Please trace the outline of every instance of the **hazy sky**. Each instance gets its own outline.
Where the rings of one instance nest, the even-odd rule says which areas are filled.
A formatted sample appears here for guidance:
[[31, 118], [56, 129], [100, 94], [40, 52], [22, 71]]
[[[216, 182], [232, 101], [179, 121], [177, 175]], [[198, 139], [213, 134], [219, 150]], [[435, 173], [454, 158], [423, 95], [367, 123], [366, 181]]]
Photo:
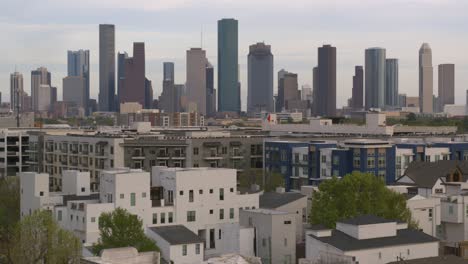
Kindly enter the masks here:
[[2, 38], [0, 45], [0, 89], [4, 101], [9, 101], [9, 75], [15, 68], [24, 75], [25, 89], [30, 94], [30, 71], [40, 66], [46, 66], [52, 73], [52, 85], [58, 87], [60, 100], [62, 87], [62, 78], [66, 76], [67, 50], [89, 49], [91, 53], [91, 97], [98, 98], [98, 23], [111, 23], [116, 25], [116, 51], [127, 51], [131, 57], [133, 42], [142, 41], [146, 43], [146, 76], [152, 80], [156, 99], [161, 91], [162, 61], [173, 61], [176, 65], [176, 83], [185, 83], [185, 53], [188, 48], [200, 46], [203, 28], [203, 46], [211, 63], [217, 68], [217, 19], [234, 17], [239, 20], [239, 58], [242, 89], [242, 105], [245, 110], [247, 89], [247, 60], [248, 46], [256, 42], [263, 41], [272, 46], [275, 73], [282, 68], [299, 74], [299, 85], [312, 84], [312, 69], [317, 63], [317, 48], [323, 44], [331, 44], [337, 47], [337, 104], [341, 107], [351, 95], [352, 79], [354, 65], [363, 65], [365, 48], [379, 46], [387, 49], [387, 56], [400, 59], [400, 93], [418, 95], [418, 49], [424, 41], [432, 46], [434, 71], [434, 93], [437, 94], [437, 65], [443, 63], [456, 63], [456, 103], [465, 103], [465, 92], [468, 88], [468, 0], [462, 0], [234, 0], [9, 0], [0, 0], [0, 31]]

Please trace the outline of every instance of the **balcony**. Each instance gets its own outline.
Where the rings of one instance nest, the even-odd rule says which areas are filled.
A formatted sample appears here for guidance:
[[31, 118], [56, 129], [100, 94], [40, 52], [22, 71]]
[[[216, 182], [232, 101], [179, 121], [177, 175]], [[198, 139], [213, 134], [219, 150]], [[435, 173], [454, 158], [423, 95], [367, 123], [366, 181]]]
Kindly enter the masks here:
[[464, 214], [463, 207], [463, 198], [461, 197], [449, 197], [441, 201], [441, 222], [456, 223], [463, 223], [463, 218]]
[[223, 159], [223, 156], [220, 155], [215, 153], [209, 153], [211, 154], [204, 155], [204, 159], [207, 160], [219, 160]]

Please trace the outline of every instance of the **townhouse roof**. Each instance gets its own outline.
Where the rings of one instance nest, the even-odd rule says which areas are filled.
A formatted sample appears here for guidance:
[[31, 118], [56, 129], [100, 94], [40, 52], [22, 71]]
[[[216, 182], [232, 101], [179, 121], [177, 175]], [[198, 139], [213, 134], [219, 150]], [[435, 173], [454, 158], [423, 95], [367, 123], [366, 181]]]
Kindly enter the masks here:
[[92, 193], [89, 195], [80, 196], [78, 195], [63, 195], [63, 205], [66, 205], [68, 201], [82, 201], [95, 200], [99, 200], [99, 193]]
[[159, 235], [171, 245], [191, 244], [198, 243], [203, 243], [203, 240], [197, 235], [186, 227], [182, 225], [171, 225], [173, 226], [155, 227], [150, 227], [149, 229]]
[[[411, 260], [405, 260], [404, 263], [407, 264], [467, 264], [468, 260], [465, 260], [459, 257], [452, 255], [447, 255], [445, 256], [439, 256], [435, 257], [423, 258]], [[397, 261], [388, 263], [389, 264], [396, 264], [403, 263], [400, 261]]]
[[277, 192], [269, 192], [261, 195], [260, 194], [259, 204], [260, 208], [275, 209], [300, 199], [307, 196], [300, 193], [290, 192], [279, 193]]
[[412, 180], [418, 187], [425, 188], [432, 188], [440, 178], [444, 183], [447, 176], [457, 168], [459, 168], [462, 174], [461, 180], [465, 183], [468, 179], [468, 161], [446, 160], [434, 162], [412, 162], [404, 173], [405, 174], [398, 179], [397, 178], [397, 182], [402, 178], [406, 176]]
[[336, 230], [332, 230], [331, 236], [318, 237], [311, 234], [308, 235], [312, 237], [317, 240], [330, 245], [342, 251], [351, 251], [371, 249], [376, 248], [398, 246], [402, 245], [417, 244], [436, 242], [438, 241], [437, 239], [420, 231], [415, 230], [411, 229], [402, 229], [397, 231], [396, 236], [386, 237], [373, 238], [369, 239], [363, 239], [359, 240], [340, 231]]
[[361, 215], [355, 217], [339, 221], [337, 222], [341, 223], [353, 225], [363, 225], [380, 224], [385, 223], [398, 222], [395, 220], [391, 220], [383, 218], [373, 215]]

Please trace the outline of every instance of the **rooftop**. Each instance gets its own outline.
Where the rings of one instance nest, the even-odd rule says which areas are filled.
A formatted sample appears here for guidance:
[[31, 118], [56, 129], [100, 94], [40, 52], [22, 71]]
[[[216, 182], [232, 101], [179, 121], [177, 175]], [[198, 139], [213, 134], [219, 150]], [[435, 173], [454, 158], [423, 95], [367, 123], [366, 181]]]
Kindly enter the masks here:
[[336, 230], [332, 230], [332, 235], [327, 237], [317, 237], [313, 235], [308, 235], [317, 240], [330, 245], [343, 251], [349, 251], [370, 249], [375, 248], [388, 247], [402, 245], [436, 242], [437, 242], [437, 239], [420, 231], [415, 230], [411, 229], [402, 229], [397, 231], [397, 235], [389, 237], [383, 237], [359, 240], [340, 231]]
[[[468, 260], [465, 260], [459, 257], [452, 255], [448, 255], [446, 256], [441, 256], [435, 257], [423, 258], [411, 260], [405, 260], [404, 263], [407, 264], [467, 264]], [[398, 262], [391, 262], [387, 264], [397, 264], [402, 262], [400, 261], [396, 261]]]
[[269, 215], [283, 215], [288, 214], [287, 212], [277, 211], [278, 210], [264, 209], [248, 209], [250, 210], [245, 210], [245, 211]]
[[160, 236], [170, 244], [173, 245], [188, 244], [199, 243], [203, 243], [203, 240], [197, 235], [184, 226], [182, 225], [172, 225], [174, 226], [154, 227], [150, 227], [149, 229], [154, 232]]
[[300, 193], [290, 192], [281, 193], [273, 192], [269, 192], [261, 195], [260, 194], [259, 204], [260, 208], [276, 209], [277, 208], [285, 205], [300, 199], [307, 196]]
[[373, 215], [362, 215], [356, 217], [339, 221], [337, 222], [341, 223], [353, 225], [365, 225], [378, 224], [396, 222], [398, 221], [386, 219]]

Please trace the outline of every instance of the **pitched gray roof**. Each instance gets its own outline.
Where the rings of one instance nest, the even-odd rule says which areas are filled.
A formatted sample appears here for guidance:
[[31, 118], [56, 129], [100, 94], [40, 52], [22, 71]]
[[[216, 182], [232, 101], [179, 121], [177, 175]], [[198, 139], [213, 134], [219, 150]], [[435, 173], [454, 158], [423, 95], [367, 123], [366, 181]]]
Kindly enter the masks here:
[[199, 243], [203, 243], [203, 240], [194, 233], [184, 226], [182, 225], [172, 225], [174, 226], [154, 227], [150, 227], [149, 229], [154, 232], [160, 236], [170, 244], [173, 245], [188, 244]]
[[337, 230], [332, 230], [332, 235], [328, 237], [317, 237], [313, 235], [309, 235], [317, 240], [330, 245], [334, 247], [343, 251], [349, 251], [360, 250], [392, 246], [425, 243], [434, 242], [438, 241], [437, 239], [420, 231], [415, 230], [411, 229], [402, 229], [397, 231], [397, 236], [387, 237], [375, 238], [360, 240], [357, 239]]
[[418, 187], [425, 188], [432, 188], [440, 177], [445, 182], [446, 177], [451, 173], [458, 167], [462, 173], [462, 180], [465, 181], [468, 179], [468, 161], [446, 160], [434, 162], [412, 162], [406, 170], [404, 175], [401, 178], [405, 176], [409, 177]]
[[363, 225], [378, 224], [383, 223], [398, 222], [395, 220], [391, 220], [383, 218], [373, 215], [362, 215], [352, 218], [339, 221], [338, 222], [346, 224], [355, 225]]
[[273, 192], [270, 192], [260, 195], [259, 204], [260, 208], [275, 209], [282, 206], [295, 201], [304, 197], [306, 196], [304, 195], [299, 193], [289, 192], [281, 193]]
[[[448, 255], [446, 256], [441, 256], [435, 257], [423, 258], [411, 260], [405, 260], [404, 263], [407, 264], [467, 264], [468, 260], [465, 260], [459, 257], [452, 255]], [[399, 261], [398, 261], [387, 263], [390, 264], [400, 264], [403, 262]]]

